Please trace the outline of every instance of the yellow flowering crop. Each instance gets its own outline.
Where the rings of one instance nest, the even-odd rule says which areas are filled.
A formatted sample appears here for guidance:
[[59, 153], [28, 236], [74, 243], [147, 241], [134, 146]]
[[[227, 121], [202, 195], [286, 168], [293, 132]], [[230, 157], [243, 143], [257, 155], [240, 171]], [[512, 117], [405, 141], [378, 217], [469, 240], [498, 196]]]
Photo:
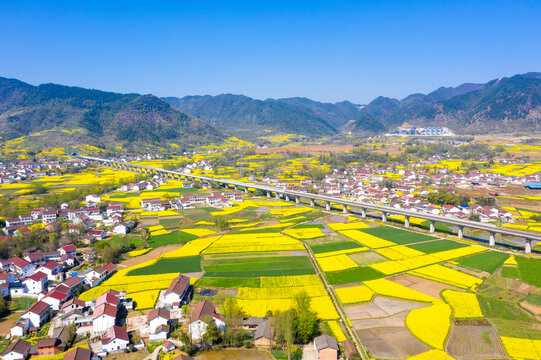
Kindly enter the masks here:
[[337, 341], [340, 342], [347, 340], [346, 335], [345, 335], [337, 321], [328, 321], [327, 323]]
[[285, 223], [281, 223], [268, 225], [260, 227], [254, 228], [244, 228], [239, 231], [250, 231], [262, 229], [277, 228], [281, 228], [291, 226], [295, 224], [296, 223], [291, 222], [287, 222]]
[[332, 271], [336, 271], [348, 269], [358, 267], [358, 265], [345, 254], [341, 254], [339, 255], [331, 256], [320, 258], [316, 258], [321, 267], [323, 271], [328, 272]]
[[438, 302], [428, 307], [412, 310], [407, 316], [406, 321], [406, 325], [414, 335], [429, 345], [437, 349], [444, 349], [444, 342], [450, 327], [451, 308], [443, 302]]
[[254, 234], [242, 234], [226, 235], [218, 237], [204, 252], [205, 254], [245, 252], [276, 251], [281, 251], [304, 250], [304, 246], [299, 241], [290, 238], [279, 233], [258, 233]]
[[306, 217], [304, 216], [296, 216], [298, 217], [283, 219], [278, 219], [278, 221], [283, 222], [285, 222], [298, 221], [306, 219]]
[[407, 360], [453, 360], [455, 359], [443, 351], [438, 349], [433, 349], [423, 353], [409, 357], [408, 356]]
[[459, 271], [445, 267], [441, 265], [431, 265], [408, 272], [411, 273], [410, 274], [439, 282], [463, 288], [475, 289], [476, 286], [482, 283], [482, 280], [471, 275], [463, 273]]
[[181, 248], [169, 252], [162, 255], [163, 258], [174, 258], [191, 256], [195, 256], [200, 254], [204, 250], [208, 247], [214, 242], [223, 237], [224, 236], [213, 236], [215, 237], [210, 237], [199, 239], [197, 239], [190, 241]]
[[465, 247], [432, 253], [431, 255], [437, 258], [444, 260], [448, 260], [478, 253], [483, 252], [489, 249], [477, 246], [467, 246]]
[[509, 265], [516, 265], [514, 266], [518, 265], [517, 260], [516, 262], [515, 256], [511, 256], [502, 264]]
[[502, 335], [501, 340], [503, 345], [508, 355], [515, 359], [541, 359], [541, 340], [521, 339], [522, 338], [503, 337]]
[[363, 283], [369, 288], [376, 294], [399, 298], [417, 301], [426, 302], [434, 302], [438, 300], [430, 296], [404, 286], [383, 278], [381, 279], [366, 281]]
[[297, 239], [309, 239], [326, 236], [321, 230], [322, 229], [317, 228], [312, 228], [289, 229], [283, 230], [284, 234], [291, 236]]
[[349, 304], [370, 301], [374, 295], [374, 291], [365, 285], [360, 285], [362, 286], [358, 286], [339, 288], [335, 289], [335, 292], [339, 299], [342, 304]]
[[424, 254], [423, 252], [413, 249], [403, 245], [394, 246], [385, 248], [376, 249], [375, 251], [380, 254], [392, 260], [398, 260], [406, 258], [419, 256]]
[[154, 308], [160, 292], [160, 290], [151, 290], [145, 291], [135, 293], [130, 296], [136, 304], [136, 309], [147, 309]]
[[459, 319], [474, 318], [482, 318], [483, 316], [479, 303], [475, 294], [447, 289], [442, 292], [443, 299], [452, 307], [454, 313], [454, 317]]
[[276, 276], [268, 277], [262, 276], [260, 279], [260, 288], [275, 287], [284, 287], [307, 286], [313, 286], [322, 285], [317, 275], [305, 275], [283, 276]]
[[127, 253], [129, 256], [134, 257], [139, 256], [145, 254], [151, 250], [151, 248], [145, 248], [147, 249], [134, 250]]
[[382, 239], [372, 235], [356, 230], [346, 230], [342, 231], [338, 231], [342, 234], [362, 244], [371, 248], [378, 248], [396, 245], [396, 244], [390, 241]]
[[260, 224], [260, 222], [254, 222], [252, 223], [241, 223], [233, 225], [230, 225], [230, 228], [235, 228], [252, 227]]
[[338, 255], [343, 254], [357, 253], [358, 252], [366, 251], [369, 249], [366, 247], [359, 247], [357, 248], [353, 248], [349, 249], [339, 250], [328, 252], [315, 254], [315, 258], [320, 258]]
[[271, 209], [269, 210], [270, 214], [275, 215], [281, 215], [285, 217], [296, 215], [309, 212], [314, 212], [318, 211], [314, 209], [309, 207], [301, 207], [299, 208], [293, 208], [279, 209], [281, 208], [275, 209]]
[[189, 234], [201, 237], [211, 235], [216, 233], [215, 231], [208, 229], [191, 229], [185, 228], [187, 229], [181, 229], [182, 232], [185, 232]]
[[196, 221], [195, 225], [211, 225], [211, 226], [215, 225], [214, 223], [202, 220], [197, 222]]
[[158, 230], [150, 232], [150, 235], [153, 236], [165, 235], [170, 233], [172, 232], [164, 229], [160, 229], [162, 230]]
[[354, 222], [350, 223], [329, 223], [328, 225], [331, 229], [336, 231], [347, 230], [362, 229], [369, 228], [370, 226], [362, 222]]

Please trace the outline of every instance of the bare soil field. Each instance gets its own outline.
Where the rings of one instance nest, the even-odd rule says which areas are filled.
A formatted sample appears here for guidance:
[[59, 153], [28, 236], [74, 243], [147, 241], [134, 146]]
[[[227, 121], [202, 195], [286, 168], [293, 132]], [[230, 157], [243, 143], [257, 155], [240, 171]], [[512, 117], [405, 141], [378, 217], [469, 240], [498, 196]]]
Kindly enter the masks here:
[[356, 253], [347, 255], [354, 261], [354, 262], [360, 266], [366, 266], [380, 262], [383, 262], [389, 260], [377, 253], [372, 251], [366, 251], [364, 252]]
[[346, 145], [317, 145], [295, 146], [271, 147], [261, 149], [257, 149], [255, 150], [257, 154], [268, 154], [272, 153], [293, 152], [316, 154], [332, 152], [335, 153], [342, 152], [353, 149], [353, 145], [348, 144]]
[[521, 306], [526, 309], [533, 313], [536, 317], [538, 319], [540, 319], [541, 317], [541, 306], [529, 303], [530, 302], [524, 301], [520, 303]]
[[444, 289], [461, 290], [457, 288], [452, 286], [429, 280], [418, 277], [408, 274], [403, 274], [389, 278], [389, 280], [417, 291], [422, 293], [436, 298], [441, 300], [440, 294]]
[[391, 359], [406, 359], [411, 356], [419, 354], [424, 352], [430, 350], [430, 347], [423, 343], [412, 335], [406, 327], [386, 327], [367, 330], [360, 330], [356, 332], [360, 340], [374, 358]]
[[354, 305], [350, 305], [344, 306], [344, 309], [348, 318], [353, 322], [357, 320], [388, 317], [403, 312], [407, 312], [411, 310], [427, 306], [427, 304], [411, 301], [402, 300], [378, 296], [375, 296], [371, 302]]
[[122, 267], [129, 267], [134, 266], [147, 261], [152, 260], [158, 257], [167, 252], [175, 250], [183, 246], [183, 244], [172, 244], [156, 248], [145, 254], [131, 259], [125, 260], [119, 264]]
[[11, 333], [11, 327], [15, 325], [20, 318], [22, 314], [22, 312], [15, 312], [6, 317], [0, 319], [0, 334], [1, 336], [5, 336]]
[[451, 356], [458, 360], [464, 360], [499, 359], [506, 358], [499, 338], [494, 328], [490, 325], [471, 325], [453, 324], [446, 350]]
[[159, 219], [156, 217], [141, 217], [139, 221], [139, 223], [145, 227], [159, 225]]

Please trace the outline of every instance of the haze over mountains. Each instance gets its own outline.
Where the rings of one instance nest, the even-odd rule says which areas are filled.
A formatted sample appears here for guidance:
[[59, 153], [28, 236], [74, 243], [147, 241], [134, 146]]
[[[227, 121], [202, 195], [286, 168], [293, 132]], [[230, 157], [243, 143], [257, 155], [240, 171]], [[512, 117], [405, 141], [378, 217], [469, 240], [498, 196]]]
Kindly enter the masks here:
[[294, 98], [258, 100], [241, 95], [196, 96], [159, 98], [152, 95], [121, 94], [53, 84], [34, 86], [15, 79], [0, 78], [0, 136], [9, 139], [45, 130], [83, 128], [87, 130], [85, 141], [92, 143], [112, 141], [161, 144], [172, 142], [188, 145], [218, 142], [227, 134], [253, 139], [268, 132], [303, 134], [310, 137], [331, 136], [344, 132], [371, 135], [391, 131], [405, 122], [420, 126], [446, 126], [458, 133], [529, 132], [541, 130], [541, 73], [529, 73], [508, 78], [495, 79], [485, 84], [463, 84], [454, 88], [440, 88], [428, 94], [413, 94], [401, 100], [380, 96], [364, 107], [345, 101], [333, 104], [314, 101], [306, 98]]

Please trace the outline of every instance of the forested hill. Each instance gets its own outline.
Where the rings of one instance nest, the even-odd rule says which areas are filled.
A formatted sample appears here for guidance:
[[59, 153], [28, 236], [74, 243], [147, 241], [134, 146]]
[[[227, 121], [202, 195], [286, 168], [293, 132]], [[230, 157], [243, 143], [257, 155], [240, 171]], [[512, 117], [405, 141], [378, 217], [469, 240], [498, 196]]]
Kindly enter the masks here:
[[[346, 101], [338, 103], [322, 103], [304, 98], [293, 98], [258, 100], [241, 95], [224, 94], [216, 96], [189, 96], [181, 98], [168, 97], [164, 99], [177, 109], [202, 119], [221, 130], [233, 133], [239, 136], [251, 137], [263, 134], [265, 130], [271, 130], [276, 132], [302, 134], [308, 136], [330, 136], [339, 133], [343, 125], [359, 117], [360, 106], [351, 103]], [[359, 122], [358, 130], [371, 134], [384, 131], [384, 127], [376, 121], [365, 124]]]
[[109, 142], [132, 142], [164, 145], [170, 142], [186, 145], [207, 143], [220, 140], [220, 133], [211, 126], [196, 118], [178, 111], [161, 99], [151, 95], [123, 94], [52, 84], [46, 84], [35, 86], [14, 79], [0, 78], [0, 135], [5, 139], [13, 138], [49, 129], [68, 129], [82, 128], [87, 130], [85, 141], [91, 144], [103, 144]]
[[[445, 126], [459, 133], [495, 133], [541, 131], [541, 73], [529, 73], [521, 75], [516, 75], [512, 77], [495, 79], [485, 84], [464, 84], [454, 88], [440, 88], [428, 95], [420, 94], [414, 94], [400, 100], [384, 97], [379, 97], [361, 109], [358, 126], [363, 127], [367, 119], [377, 120], [391, 130], [405, 122], [420, 126]], [[357, 123], [348, 124], [349, 128], [355, 131]]]

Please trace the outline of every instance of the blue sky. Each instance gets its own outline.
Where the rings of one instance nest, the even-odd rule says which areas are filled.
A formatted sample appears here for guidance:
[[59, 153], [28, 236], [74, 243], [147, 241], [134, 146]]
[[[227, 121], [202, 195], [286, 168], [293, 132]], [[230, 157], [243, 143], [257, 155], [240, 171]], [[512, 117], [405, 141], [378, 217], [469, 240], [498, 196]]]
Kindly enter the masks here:
[[541, 1], [271, 1], [41, 1], [7, 0], [0, 3], [0, 76], [13, 77], [34, 84], [49, 82], [121, 92], [151, 93], [160, 96], [176, 96], [229, 93], [242, 94], [260, 99], [299, 96], [325, 101], [349, 100], [358, 103], [366, 103], [380, 95], [401, 98], [416, 92], [428, 93], [440, 86], [455, 86], [465, 82], [485, 82], [494, 78], [532, 71], [541, 71], [541, 49], [539, 45]]

